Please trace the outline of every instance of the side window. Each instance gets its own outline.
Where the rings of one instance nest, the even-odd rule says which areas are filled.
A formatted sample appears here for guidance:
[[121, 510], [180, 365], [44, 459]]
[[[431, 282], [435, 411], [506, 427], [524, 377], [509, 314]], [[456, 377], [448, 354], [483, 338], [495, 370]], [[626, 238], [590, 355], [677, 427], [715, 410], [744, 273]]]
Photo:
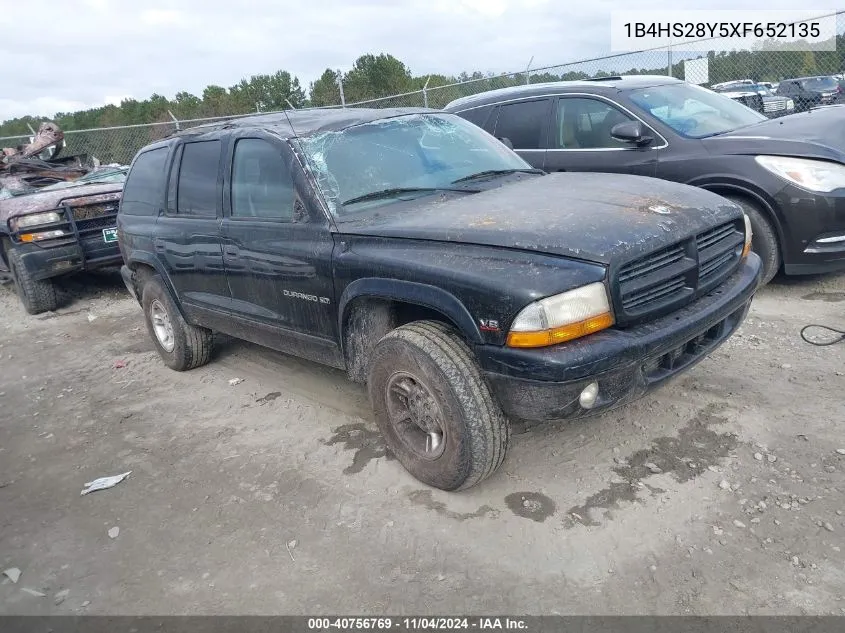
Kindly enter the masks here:
[[460, 116], [481, 128], [490, 131], [487, 123], [494, 106], [490, 105], [470, 109], [459, 113]]
[[136, 158], [125, 184], [122, 196], [121, 213], [132, 215], [157, 215], [161, 201], [164, 178], [164, 167], [168, 153], [167, 146], [142, 153]]
[[233, 217], [249, 217], [275, 219], [290, 221], [293, 215], [294, 191], [291, 175], [285, 164], [281, 150], [264, 139], [239, 139], [235, 146], [232, 170], [231, 211]]
[[187, 143], [183, 147], [178, 179], [176, 212], [180, 215], [216, 216], [218, 199], [217, 190], [218, 175], [221, 147], [221, 141], [217, 140]]
[[619, 123], [629, 121], [633, 119], [614, 106], [604, 101], [596, 99], [571, 97], [559, 99], [556, 115], [555, 137], [552, 146], [561, 149], [590, 149], [631, 147], [629, 145], [611, 137], [611, 129]]
[[515, 149], [538, 149], [542, 147], [542, 137], [547, 124], [548, 99], [543, 99], [503, 105], [500, 106], [494, 135], [498, 138], [508, 138]]

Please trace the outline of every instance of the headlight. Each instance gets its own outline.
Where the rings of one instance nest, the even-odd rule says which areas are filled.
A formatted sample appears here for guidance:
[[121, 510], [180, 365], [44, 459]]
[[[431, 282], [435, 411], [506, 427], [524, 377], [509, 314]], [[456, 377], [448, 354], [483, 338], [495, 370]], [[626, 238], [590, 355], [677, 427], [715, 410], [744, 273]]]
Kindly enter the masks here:
[[750, 251], [751, 247], [752, 239], [752, 227], [748, 215], [743, 214], [745, 231], [744, 243], [742, 251], [741, 257], [746, 257]]
[[21, 216], [12, 219], [13, 228], [18, 229], [41, 225], [61, 222], [62, 220], [61, 216], [55, 212], [47, 212], [45, 213], [39, 213]]
[[845, 165], [818, 160], [765, 155], [754, 158], [758, 164], [774, 174], [807, 190], [817, 192], [830, 192], [836, 189], [845, 187]]
[[786, 104], [786, 108], [790, 110], [793, 109], [794, 109], [794, 101], [791, 99], [787, 99]]
[[48, 231], [31, 233], [26, 233], [19, 235], [22, 242], [33, 242], [62, 237], [68, 234], [63, 230], [52, 230]]
[[614, 322], [604, 284], [599, 282], [585, 286], [531, 303], [520, 312], [513, 321], [507, 339], [507, 346], [525, 348], [549, 346], [582, 337], [610, 327]]

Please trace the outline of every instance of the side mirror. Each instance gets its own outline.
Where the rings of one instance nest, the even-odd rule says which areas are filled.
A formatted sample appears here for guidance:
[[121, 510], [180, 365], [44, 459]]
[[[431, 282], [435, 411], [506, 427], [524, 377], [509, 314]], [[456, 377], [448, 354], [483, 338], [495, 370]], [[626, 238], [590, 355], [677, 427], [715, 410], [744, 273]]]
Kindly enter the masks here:
[[616, 124], [611, 130], [611, 137], [622, 142], [631, 143], [640, 146], [644, 146], [650, 144], [654, 139], [645, 133], [645, 128], [640, 121], [627, 121]]
[[514, 149], [512, 142], [506, 137], [502, 137], [498, 139], [501, 142], [507, 147], [512, 150]]

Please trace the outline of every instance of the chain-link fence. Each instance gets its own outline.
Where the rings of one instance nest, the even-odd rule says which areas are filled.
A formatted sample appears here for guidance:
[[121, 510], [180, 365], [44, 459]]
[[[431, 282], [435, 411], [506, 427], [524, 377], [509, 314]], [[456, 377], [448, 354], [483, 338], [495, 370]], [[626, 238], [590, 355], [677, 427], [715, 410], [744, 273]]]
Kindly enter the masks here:
[[[825, 85], [838, 94], [839, 101], [845, 101], [845, 11], [837, 11], [836, 16], [836, 50], [803, 51], [760, 49], [716, 52], [718, 39], [702, 40], [695, 47], [702, 52], [680, 51], [667, 47], [582, 60], [558, 65], [488, 76], [476, 73], [457, 82], [444, 85], [430, 85], [430, 81], [420, 90], [351, 103], [337, 103], [326, 107], [417, 107], [442, 108], [455, 99], [491, 90], [526, 84], [597, 78], [618, 75], [667, 75], [709, 87], [730, 90], [729, 96], [771, 115], [766, 103], [785, 90], [778, 90], [780, 81], [801, 77], [825, 77]], [[142, 146], [163, 138], [177, 130], [243, 116], [235, 115], [229, 117], [221, 117], [81, 130], [66, 130], [62, 154], [89, 154], [103, 163], [127, 164]], [[31, 141], [27, 136], [0, 138], [0, 147], [16, 146]], [[750, 88], [740, 85], [720, 86], [731, 82], [744, 82], [755, 87]], [[707, 50], [708, 42], [713, 43], [712, 50]]]

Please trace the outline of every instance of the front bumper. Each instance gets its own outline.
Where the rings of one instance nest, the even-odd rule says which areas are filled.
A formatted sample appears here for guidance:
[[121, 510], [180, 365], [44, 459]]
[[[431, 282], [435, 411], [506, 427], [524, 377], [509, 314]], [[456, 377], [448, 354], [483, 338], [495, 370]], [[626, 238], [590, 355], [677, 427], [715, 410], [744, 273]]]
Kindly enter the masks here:
[[775, 199], [784, 220], [784, 250], [783, 254], [784, 270], [788, 275], [813, 274], [845, 270], [845, 190], [829, 193], [815, 193], [806, 191], [790, 184], [778, 193]]
[[20, 243], [15, 245], [15, 249], [21, 254], [21, 262], [29, 274], [36, 280], [41, 280], [79, 271], [117, 265], [123, 261], [116, 244], [100, 249], [95, 257], [85, 256], [82, 247], [77, 242], [61, 246], [42, 247], [35, 244]]
[[[543, 349], [523, 350], [504, 347], [482, 346], [477, 348], [479, 361], [498, 401], [507, 415], [523, 420], [549, 420], [580, 417], [600, 413], [635, 399], [703, 359], [734, 332], [745, 318], [760, 280], [761, 262], [752, 252], [732, 276], [708, 294], [682, 309], [654, 321], [622, 330], [609, 329], [575, 341]], [[592, 382], [599, 383], [599, 395], [593, 407], [585, 410], [579, 403], [579, 394]]]

